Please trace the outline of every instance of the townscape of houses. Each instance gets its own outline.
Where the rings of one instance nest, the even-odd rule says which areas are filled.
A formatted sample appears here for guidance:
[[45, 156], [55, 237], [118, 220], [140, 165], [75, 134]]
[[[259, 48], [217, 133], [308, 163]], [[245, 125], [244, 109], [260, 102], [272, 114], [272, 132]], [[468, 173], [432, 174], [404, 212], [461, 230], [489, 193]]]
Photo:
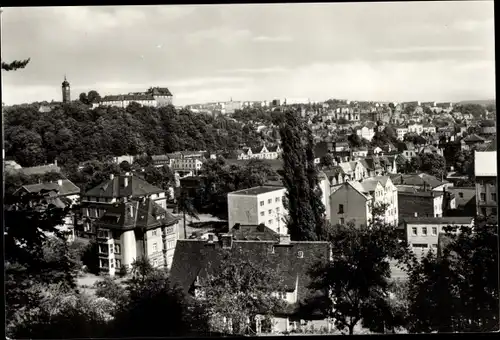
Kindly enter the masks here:
[[[462, 138], [464, 130], [452, 121], [453, 103], [368, 103], [341, 101], [341, 104], [315, 103], [316, 109], [301, 108], [301, 114], [308, 122], [316, 139], [315, 154], [317, 164], [326, 155], [331, 155], [334, 162], [320, 171], [319, 183], [326, 212], [325, 217], [333, 225], [351, 223], [358, 227], [367, 226], [373, 219], [373, 208], [382, 206], [386, 208], [382, 216], [385, 223], [397, 226], [416, 254], [422, 255], [431, 249], [439, 249], [444, 226], [453, 225], [472, 225], [475, 215], [497, 215], [496, 158], [496, 130], [484, 129], [479, 133]], [[223, 250], [229, 250], [234, 258], [243, 257], [258, 264], [264, 258], [271, 258], [285, 279], [286, 287], [275, 294], [294, 305], [309, 294], [307, 272], [313, 262], [318, 260], [328, 261], [330, 257], [329, 243], [291, 241], [285, 223], [287, 212], [283, 200], [287, 190], [280, 180], [270, 181], [263, 186], [228, 193], [228, 231], [218, 237], [212, 234], [192, 239], [183, 238], [180, 232], [180, 218], [166, 203], [172, 192], [155, 187], [135, 174], [114, 175], [85, 193], [68, 180], [23, 186], [17, 192], [41, 192], [58, 206], [74, 205], [79, 198], [82, 211], [68, 217], [63, 228], [69, 232], [68, 243], [79, 237], [96, 239], [98, 243], [99, 266], [103, 274], [114, 276], [121, 270], [130, 268], [133, 261], [141, 256], [149, 258], [154, 267], [170, 269], [171, 280], [179, 283], [186, 293], [199, 297], [199, 282], [209, 273], [208, 264], [220, 260]], [[475, 187], [455, 187], [452, 178], [437, 178], [425, 173], [403, 174], [398, 167], [398, 159], [409, 160], [418, 155], [429, 153], [443, 154], [440, 138], [459, 142], [461, 150], [475, 150]], [[203, 181], [202, 172], [204, 161], [218, 157], [218, 152], [191, 151], [151, 156], [155, 167], [168, 166], [176, 175], [175, 186], [192, 193]], [[260, 147], [244, 147], [234, 151], [235, 158], [226, 160], [238, 165], [250, 159], [262, 159], [279, 172], [283, 170], [282, 151], [279, 142], [273, 145], [264, 142]], [[311, 103], [307, 100], [286, 99], [260, 102], [231, 102], [194, 105], [188, 107], [194, 112], [209, 111], [228, 115], [244, 107], [278, 108], [284, 105]], [[406, 141], [399, 148], [389, 143], [381, 147], [351, 147], [346, 137], [353, 134], [370, 141], [388, 126], [393, 126], [399, 140], [403, 141], [407, 133], [422, 136], [426, 142], [418, 146]], [[168, 89], [152, 88], [148, 92], [102, 98], [100, 105], [126, 106], [132, 101], [140, 100], [140, 104], [156, 106], [171, 102], [172, 97]], [[274, 332], [290, 331], [301, 322], [328, 325], [326, 320], [301, 320], [292, 310], [274, 317]], [[23, 168], [13, 162], [7, 162], [6, 169], [13, 172], [42, 173], [54, 170], [58, 164], [33, 169]], [[116, 163], [133, 162], [136, 156], [126, 155], [113, 158]], [[475, 124], [473, 118], [455, 113], [468, 126]], [[436, 118], [450, 122], [449, 126], [435, 126]], [[451, 210], [462, 213], [451, 216], [447, 213]]]

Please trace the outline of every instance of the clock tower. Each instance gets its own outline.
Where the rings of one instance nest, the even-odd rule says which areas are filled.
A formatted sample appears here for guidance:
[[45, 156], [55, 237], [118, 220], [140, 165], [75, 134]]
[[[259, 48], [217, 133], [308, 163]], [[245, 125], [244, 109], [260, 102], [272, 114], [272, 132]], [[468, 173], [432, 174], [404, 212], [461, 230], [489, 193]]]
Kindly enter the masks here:
[[68, 81], [67, 82], [66, 77], [65, 75], [64, 80], [62, 83], [62, 99], [63, 103], [69, 103], [70, 101], [70, 85]]

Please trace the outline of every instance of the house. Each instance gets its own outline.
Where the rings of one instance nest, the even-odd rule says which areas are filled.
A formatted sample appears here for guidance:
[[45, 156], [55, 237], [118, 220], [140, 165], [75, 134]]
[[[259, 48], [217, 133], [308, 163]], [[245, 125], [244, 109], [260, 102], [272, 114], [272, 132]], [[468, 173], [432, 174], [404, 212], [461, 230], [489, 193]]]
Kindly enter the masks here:
[[482, 152], [474, 151], [474, 158], [475, 183], [476, 193], [476, 211], [478, 215], [486, 216], [493, 215], [497, 215], [497, 207], [498, 203], [497, 190], [497, 170], [496, 159], [497, 161], [496, 143], [492, 143], [491, 148]]
[[398, 198], [399, 220], [408, 217], [443, 217], [443, 203], [444, 193], [439, 191], [418, 191], [412, 188], [396, 186], [398, 190]]
[[346, 162], [342, 162], [338, 164], [339, 169], [340, 168], [344, 178], [347, 180], [347, 179], [354, 180], [358, 181], [369, 176], [368, 172], [364, 165], [359, 161], [350, 161]]
[[[153, 165], [156, 167], [168, 166], [170, 167], [171, 158], [167, 155], [153, 155], [152, 158]], [[178, 158], [182, 157], [180, 156], [182, 155], [178, 155]]]
[[373, 217], [372, 212], [373, 207], [387, 202], [388, 206], [384, 219], [386, 223], [392, 223], [397, 225], [398, 217], [398, 203], [397, 190], [387, 176], [377, 176], [366, 179], [361, 182], [355, 181], [348, 181], [333, 188], [330, 197], [330, 212], [331, 216], [330, 220], [332, 224], [344, 224], [352, 222], [357, 226], [365, 226], [369, 225]]
[[261, 147], [249, 148], [243, 148], [242, 150], [238, 150], [238, 155], [237, 159], [241, 160], [254, 159], [278, 159], [282, 151], [279, 145], [270, 146], [266, 147], [265, 145]]
[[438, 243], [439, 235], [445, 232], [445, 227], [450, 226], [467, 226], [472, 227], [474, 219], [473, 217], [441, 217], [437, 218], [433, 217], [416, 217], [412, 218], [403, 218], [403, 226], [405, 233], [407, 242], [415, 254], [419, 257], [425, 256], [431, 250], [436, 254], [438, 250]]
[[436, 134], [436, 127], [432, 125], [428, 124], [423, 124], [422, 129], [423, 133], [430, 134]]
[[110, 207], [117, 203], [125, 203], [131, 200], [139, 200], [149, 198], [161, 207], [166, 210], [167, 206], [166, 202], [168, 196], [165, 190], [155, 187], [142, 179], [129, 173], [123, 175], [115, 176], [111, 174], [109, 179], [86, 192], [81, 196], [81, 213], [83, 217], [83, 226], [82, 230], [77, 230], [77, 234], [82, 237], [96, 238], [96, 229], [93, 222], [103, 216]]
[[423, 173], [419, 174], [391, 174], [390, 176], [393, 183], [399, 187], [410, 187], [416, 189], [420, 191], [444, 191], [442, 190], [453, 186], [453, 183], [446, 181], [442, 181], [433, 176]]
[[442, 102], [440, 103], [436, 103], [436, 107], [440, 108], [444, 110], [451, 111], [453, 108], [453, 103], [449, 102]]
[[113, 276], [123, 268], [129, 270], [134, 260], [144, 257], [148, 259], [154, 268], [165, 268], [170, 269], [172, 263], [179, 230], [178, 225], [179, 218], [175, 217], [159, 205], [153, 198], [137, 198], [111, 204], [101, 217], [93, 223], [96, 230], [98, 246], [99, 266], [101, 272]]
[[403, 140], [405, 135], [409, 132], [408, 127], [402, 126], [400, 126], [396, 128], [397, 137], [399, 140]]
[[368, 148], [364, 147], [360, 147], [358, 148], [353, 148], [352, 152], [352, 156], [357, 158], [366, 157], [368, 154]]
[[277, 233], [285, 235], [288, 233], [285, 220], [287, 212], [283, 204], [283, 200], [285, 196], [286, 190], [284, 187], [265, 186], [260, 186], [228, 193], [228, 219], [229, 227], [231, 228], [238, 223], [241, 225], [258, 225], [262, 223]]
[[[274, 294], [288, 302], [286, 309], [272, 316], [272, 327], [271, 332], [280, 332], [291, 331], [293, 322], [300, 322], [304, 317], [298, 316], [299, 304], [312, 296], [323, 292], [317, 292], [309, 288], [311, 280], [309, 273], [310, 268], [319, 262], [328, 262], [330, 257], [330, 247], [328, 242], [310, 242], [290, 241], [289, 235], [281, 235], [279, 241], [239, 240], [233, 240], [232, 234], [223, 234], [217, 242], [212, 239], [206, 241], [200, 240], [178, 240], [170, 276], [173, 283], [178, 285], [184, 293], [199, 299], [204, 298], [203, 284], [209, 275], [216, 275], [221, 268], [223, 258], [226, 253], [235, 261], [242, 260], [256, 264], [269, 263], [271, 269], [283, 278], [283, 287]], [[257, 333], [263, 331], [257, 319], [256, 324]]]
[[[55, 182], [49, 182], [27, 185], [22, 186], [13, 193], [15, 195], [19, 195], [35, 193], [42, 194], [46, 200], [48, 204], [53, 204], [59, 208], [73, 207], [77, 202], [80, 195], [80, 188], [78, 187], [68, 179], [60, 179]], [[60, 231], [67, 233], [67, 242], [73, 242], [75, 238], [75, 220], [76, 216], [72, 211], [64, 219], [64, 224], [56, 227]]]
[[419, 155], [432, 153], [437, 154], [441, 156], [443, 156], [443, 150], [442, 148], [438, 148], [432, 145], [427, 145], [419, 148], [419, 152], [418, 150]]
[[373, 138], [375, 133], [374, 129], [376, 128], [376, 124], [372, 122], [367, 122], [365, 125], [359, 128], [356, 128], [356, 134], [362, 138], [366, 139], [370, 142]]
[[436, 102], [422, 102], [421, 105], [423, 107], [432, 108], [436, 106]]
[[403, 156], [409, 160], [414, 157], [417, 156], [417, 151], [415, 148], [414, 144], [411, 142], [407, 142], [403, 144], [403, 153], [402, 151]]
[[476, 134], [473, 134], [469, 135], [462, 140], [465, 144], [464, 146], [461, 142], [461, 148], [464, 150], [471, 150], [475, 148], [477, 146], [485, 143], [485, 139], [481, 137]]
[[170, 168], [175, 172], [179, 171], [184, 172], [190, 172], [195, 174], [199, 172], [203, 165], [203, 161], [197, 158], [185, 157], [181, 157], [183, 158], [178, 158], [170, 159]]
[[408, 133], [414, 133], [419, 135], [422, 134], [423, 130], [423, 124], [414, 123], [409, 125], [408, 126]]
[[476, 187], [451, 187], [446, 189], [447, 191], [453, 193], [455, 197], [456, 205], [456, 211], [454, 216], [474, 216], [476, 213]]
[[129, 164], [133, 164], [134, 160], [134, 156], [128, 155], [123, 155], [121, 156], [113, 157], [113, 162], [117, 164], [119, 164], [125, 161], [129, 163]]

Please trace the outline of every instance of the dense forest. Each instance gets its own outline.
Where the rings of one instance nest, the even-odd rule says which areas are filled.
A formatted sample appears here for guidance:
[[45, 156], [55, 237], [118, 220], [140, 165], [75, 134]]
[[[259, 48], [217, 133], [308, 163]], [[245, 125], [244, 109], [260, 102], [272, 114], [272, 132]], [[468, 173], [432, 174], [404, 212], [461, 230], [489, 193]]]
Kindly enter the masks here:
[[5, 152], [23, 167], [39, 165], [52, 162], [56, 159], [61, 165], [69, 165], [91, 160], [104, 160], [110, 156], [146, 154], [150, 155], [161, 154], [177, 151], [202, 150], [210, 151], [235, 149], [244, 144], [251, 147], [260, 145], [260, 136], [253, 128], [223, 117], [215, 118], [207, 115], [195, 114], [188, 110], [177, 110], [172, 106], [159, 108], [143, 107], [134, 103], [125, 108], [109, 107], [102, 106], [94, 109], [78, 101], [72, 103], [55, 105], [50, 112], [39, 112], [40, 104], [18, 105], [5, 108], [4, 114], [5, 134]]

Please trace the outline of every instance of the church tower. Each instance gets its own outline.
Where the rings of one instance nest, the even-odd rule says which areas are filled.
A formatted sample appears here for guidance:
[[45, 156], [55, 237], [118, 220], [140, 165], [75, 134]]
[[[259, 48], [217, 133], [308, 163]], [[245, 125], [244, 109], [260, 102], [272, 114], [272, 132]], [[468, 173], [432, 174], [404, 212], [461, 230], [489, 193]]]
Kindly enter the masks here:
[[66, 75], [62, 84], [62, 99], [63, 103], [69, 103], [70, 101], [70, 85], [68, 81], [66, 79]]

